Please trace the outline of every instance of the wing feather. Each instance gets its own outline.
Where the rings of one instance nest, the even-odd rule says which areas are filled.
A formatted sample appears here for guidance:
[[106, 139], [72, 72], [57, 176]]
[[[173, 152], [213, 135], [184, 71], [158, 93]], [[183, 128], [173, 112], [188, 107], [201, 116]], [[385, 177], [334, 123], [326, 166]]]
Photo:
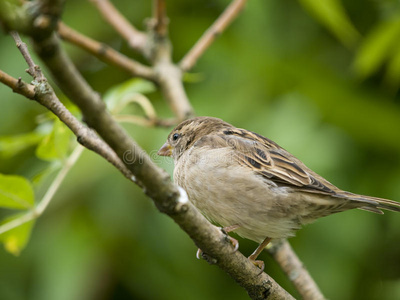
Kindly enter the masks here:
[[317, 179], [319, 176], [309, 169], [299, 160], [274, 142], [256, 133], [242, 129], [232, 128], [232, 129], [221, 131], [218, 135], [218, 140], [224, 141], [225, 146], [231, 146], [235, 151], [235, 157], [240, 163], [252, 169], [256, 173], [268, 179], [273, 181], [279, 185], [287, 185], [296, 187], [306, 192], [334, 195], [338, 189], [333, 185], [324, 179]]

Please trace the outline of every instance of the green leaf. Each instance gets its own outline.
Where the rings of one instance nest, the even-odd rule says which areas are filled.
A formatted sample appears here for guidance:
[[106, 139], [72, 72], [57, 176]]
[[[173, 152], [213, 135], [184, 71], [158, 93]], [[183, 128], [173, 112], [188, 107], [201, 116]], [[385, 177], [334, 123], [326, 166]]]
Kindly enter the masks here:
[[25, 178], [20, 176], [12, 175], [8, 175], [0, 174], [0, 207], [10, 208], [15, 209], [27, 209], [32, 207], [34, 203], [34, 194], [33, 189], [30, 182]]
[[124, 97], [137, 93], [144, 94], [150, 93], [155, 91], [156, 89], [155, 85], [151, 82], [146, 80], [137, 78], [133, 78], [113, 87], [106, 92], [104, 96], [104, 99], [107, 105], [108, 109], [112, 111], [119, 103]]
[[43, 133], [35, 131], [24, 134], [9, 136], [0, 136], [0, 157], [6, 159], [10, 158], [18, 154], [28, 148], [38, 144], [45, 134]]
[[300, 0], [299, 2], [323, 25], [329, 29], [342, 43], [348, 47], [353, 47], [356, 43], [360, 36], [359, 32], [355, 28], [348, 17], [344, 8], [339, 0]]
[[396, 47], [393, 48], [395, 49], [393, 52], [387, 64], [387, 67], [384, 79], [384, 82], [387, 87], [393, 89], [395, 92], [398, 88], [400, 83], [400, 43], [397, 43]]
[[400, 34], [400, 17], [384, 22], [378, 24], [365, 39], [356, 56], [354, 63], [354, 68], [360, 78], [368, 77], [378, 70], [392, 53], [398, 44], [398, 38]]
[[[9, 252], [14, 255], [18, 256], [20, 253], [26, 246], [29, 240], [33, 226], [35, 220], [31, 220], [1, 234], [0, 235], [0, 242], [4, 243], [4, 248]], [[3, 225], [19, 218], [20, 218], [26, 214], [17, 214], [3, 220], [0, 224]]]
[[65, 158], [69, 149], [69, 145], [71, 134], [70, 130], [59, 120], [57, 118], [54, 122], [53, 129], [48, 135], [46, 135], [39, 145], [36, 150], [36, 156], [41, 159], [48, 161], [52, 161]]

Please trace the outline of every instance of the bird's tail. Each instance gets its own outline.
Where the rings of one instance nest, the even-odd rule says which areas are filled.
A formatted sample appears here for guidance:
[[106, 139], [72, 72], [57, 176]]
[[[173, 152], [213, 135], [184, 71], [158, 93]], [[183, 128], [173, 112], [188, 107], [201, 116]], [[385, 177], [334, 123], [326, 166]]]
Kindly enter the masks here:
[[359, 209], [369, 211], [380, 214], [384, 214], [383, 213], [380, 209], [388, 210], [396, 212], [400, 212], [400, 203], [398, 202], [386, 199], [368, 196], [354, 194], [349, 192], [345, 192], [346, 195], [348, 199], [353, 200], [359, 202], [361, 204], [365, 203], [367, 205], [363, 206], [360, 206]]

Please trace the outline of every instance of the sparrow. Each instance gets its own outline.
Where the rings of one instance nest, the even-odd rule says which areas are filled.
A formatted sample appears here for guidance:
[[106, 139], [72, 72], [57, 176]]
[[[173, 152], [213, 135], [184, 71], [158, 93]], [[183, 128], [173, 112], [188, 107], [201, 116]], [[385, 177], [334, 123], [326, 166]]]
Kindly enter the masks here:
[[175, 127], [169, 135], [166, 142], [158, 151], [158, 155], [172, 157], [175, 165], [173, 175], [175, 183], [186, 191], [191, 202], [207, 219], [224, 227], [226, 232], [235, 231], [239, 236], [260, 243], [256, 250], [248, 258], [263, 270], [264, 263], [255, 259], [272, 239], [288, 238], [294, 235], [297, 230], [321, 217], [355, 208], [376, 213], [383, 214], [382, 209], [400, 212], [400, 203], [385, 199], [355, 194], [340, 189], [310, 169], [298, 159], [273, 141], [254, 132], [238, 128], [217, 118], [209, 117], [196, 117], [184, 121]]

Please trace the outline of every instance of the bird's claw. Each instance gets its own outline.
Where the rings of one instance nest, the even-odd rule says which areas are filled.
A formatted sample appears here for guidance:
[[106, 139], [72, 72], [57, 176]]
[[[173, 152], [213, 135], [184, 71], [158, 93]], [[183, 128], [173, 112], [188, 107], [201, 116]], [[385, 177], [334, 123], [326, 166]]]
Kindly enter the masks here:
[[226, 235], [226, 237], [227, 237], [234, 248], [234, 252], [236, 252], [239, 248], [239, 244], [238, 240], [235, 239], [228, 235], [228, 233], [235, 230], [239, 228], [240, 226], [235, 224], [235, 225], [225, 227], [221, 228], [222, 233]]
[[196, 257], [197, 259], [201, 259], [201, 257], [203, 253], [203, 252], [199, 247], [196, 253]]
[[258, 274], [260, 274], [264, 271], [265, 265], [265, 263], [263, 261], [259, 260], [255, 260], [250, 257], [249, 258], [249, 259], [254, 265], [260, 269], [260, 273]]
[[214, 258], [210, 256], [206, 253], [204, 253], [199, 247], [196, 254], [197, 259], [203, 259], [207, 261], [208, 263], [212, 265], [217, 263], [217, 259]]
[[232, 245], [234, 248], [234, 252], [236, 252], [239, 248], [239, 244], [238, 240], [235, 239], [228, 235], [227, 238], [228, 236], [229, 241]]

